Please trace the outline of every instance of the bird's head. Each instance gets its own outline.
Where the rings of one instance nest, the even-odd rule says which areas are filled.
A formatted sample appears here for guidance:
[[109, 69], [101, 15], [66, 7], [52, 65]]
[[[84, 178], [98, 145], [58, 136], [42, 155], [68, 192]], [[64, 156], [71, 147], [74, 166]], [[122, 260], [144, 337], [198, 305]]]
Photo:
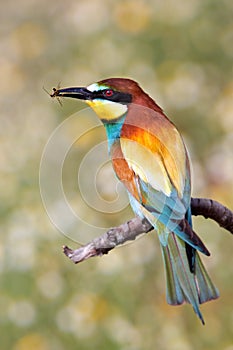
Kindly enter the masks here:
[[101, 120], [108, 123], [117, 119], [124, 115], [127, 112], [129, 104], [134, 103], [155, 109], [155, 105], [160, 109], [155, 103], [139, 86], [136, 82], [130, 79], [122, 78], [109, 78], [90, 85], [86, 87], [74, 87], [58, 89], [54, 88], [51, 97], [67, 97], [79, 99], [87, 103], [96, 113]]

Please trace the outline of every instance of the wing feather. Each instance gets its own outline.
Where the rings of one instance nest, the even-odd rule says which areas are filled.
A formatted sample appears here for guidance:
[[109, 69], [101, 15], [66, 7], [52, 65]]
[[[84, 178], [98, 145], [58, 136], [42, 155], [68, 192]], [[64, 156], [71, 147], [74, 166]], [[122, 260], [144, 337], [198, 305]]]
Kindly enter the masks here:
[[161, 158], [158, 153], [152, 153], [152, 151], [136, 141], [127, 139], [122, 137], [120, 141], [122, 151], [125, 158], [129, 166], [140, 179], [149, 184], [155, 189], [162, 192], [168, 196], [171, 194], [172, 189], [172, 185], [169, 178], [168, 174], [164, 165]]
[[122, 128], [120, 140], [123, 154], [130, 166], [134, 168], [136, 173], [144, 179], [147, 178], [147, 182], [157, 190], [161, 191], [167, 195], [170, 195], [172, 186], [176, 189], [180, 198], [183, 197], [186, 179], [189, 168], [187, 153], [182, 139], [179, 133], [173, 124], [163, 115], [155, 111], [145, 107], [132, 105], [129, 109], [127, 116]]

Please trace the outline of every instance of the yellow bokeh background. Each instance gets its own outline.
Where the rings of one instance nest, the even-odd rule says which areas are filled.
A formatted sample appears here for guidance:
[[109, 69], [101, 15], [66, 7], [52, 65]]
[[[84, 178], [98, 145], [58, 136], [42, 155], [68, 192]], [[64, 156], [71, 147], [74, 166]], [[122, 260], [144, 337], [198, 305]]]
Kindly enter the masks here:
[[[233, 350], [233, 304], [232, 237], [215, 223], [200, 217], [194, 219], [195, 230], [199, 233], [212, 253], [204, 262], [213, 280], [220, 290], [220, 299], [201, 306], [206, 323], [204, 328], [194, 314], [190, 306], [173, 307], [166, 305], [164, 273], [158, 241], [154, 232], [101, 258], [96, 258], [75, 266], [62, 253], [61, 245], [66, 244], [75, 248], [77, 244], [57, 230], [50, 221], [42, 204], [39, 186], [39, 171], [42, 152], [51, 134], [60, 123], [72, 114], [83, 108], [82, 103], [70, 100], [62, 101], [62, 107], [48, 96], [42, 88], [49, 90], [60, 82], [62, 86], [84, 86], [111, 76], [129, 77], [137, 81], [164, 109], [183, 135], [192, 159], [193, 196], [210, 197], [233, 209], [233, 44], [233, 1], [203, 0], [136, 0], [118, 1], [108, 0], [32, 1], [22, 0], [16, 3], [10, 0], [1, 3], [0, 40], [1, 53], [0, 58], [0, 171], [1, 201], [0, 205], [1, 225], [0, 249], [0, 319], [1, 349], [26, 350], [101, 349], [142, 350], [155, 349], [192, 350], [196, 349]], [[104, 227], [111, 227], [127, 220], [133, 215], [129, 208], [110, 216], [95, 212], [81, 202], [75, 179], [77, 164], [90, 148], [105, 138], [103, 131], [81, 138], [64, 169], [64, 185], [70, 195], [70, 201], [78, 207], [84, 218]], [[109, 178], [98, 183], [105, 198], [112, 198], [114, 181], [107, 167], [102, 173]], [[77, 125], [66, 133], [73, 136]], [[82, 125], [87, 122], [80, 116]], [[77, 226], [77, 232], [84, 229]]]

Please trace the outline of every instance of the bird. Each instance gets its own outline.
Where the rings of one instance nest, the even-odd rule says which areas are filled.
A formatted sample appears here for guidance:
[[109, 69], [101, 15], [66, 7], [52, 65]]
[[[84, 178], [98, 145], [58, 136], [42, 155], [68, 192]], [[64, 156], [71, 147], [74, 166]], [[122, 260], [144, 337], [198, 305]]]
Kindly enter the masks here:
[[84, 87], [53, 88], [52, 98], [67, 97], [82, 100], [88, 104], [95, 112], [104, 125], [108, 141], [108, 150], [116, 176], [124, 185], [128, 194], [131, 207], [136, 215], [149, 221], [158, 235], [165, 269], [166, 281], [166, 298], [169, 305], [177, 305], [189, 303], [203, 324], [205, 324], [203, 316], [200, 310], [200, 304], [219, 297], [219, 293], [208, 274], [200, 258], [200, 253], [209, 256], [209, 251], [193, 229], [191, 207], [191, 189], [190, 158], [182, 137], [173, 122], [168, 119], [163, 110], [139, 85], [136, 81], [128, 78], [108, 78]]

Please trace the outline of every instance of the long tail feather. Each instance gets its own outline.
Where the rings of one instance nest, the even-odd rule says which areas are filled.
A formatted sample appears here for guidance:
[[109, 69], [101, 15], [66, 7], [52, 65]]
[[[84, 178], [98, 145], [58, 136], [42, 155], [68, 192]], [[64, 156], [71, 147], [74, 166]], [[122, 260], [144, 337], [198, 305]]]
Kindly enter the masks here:
[[196, 285], [198, 290], [200, 304], [211, 300], [216, 299], [219, 297], [219, 292], [212, 282], [200, 258], [198, 254], [196, 254], [196, 271], [194, 276]]
[[189, 264], [186, 252], [185, 242], [171, 232], [168, 238], [168, 244], [165, 246], [161, 244], [162, 251], [166, 270], [167, 290], [167, 302], [172, 305], [178, 305], [187, 302], [192, 304], [194, 310], [204, 325], [204, 320], [199, 308], [199, 304], [218, 297], [218, 292], [207, 273], [197, 253], [196, 252], [195, 271], [193, 274], [190, 270]]

